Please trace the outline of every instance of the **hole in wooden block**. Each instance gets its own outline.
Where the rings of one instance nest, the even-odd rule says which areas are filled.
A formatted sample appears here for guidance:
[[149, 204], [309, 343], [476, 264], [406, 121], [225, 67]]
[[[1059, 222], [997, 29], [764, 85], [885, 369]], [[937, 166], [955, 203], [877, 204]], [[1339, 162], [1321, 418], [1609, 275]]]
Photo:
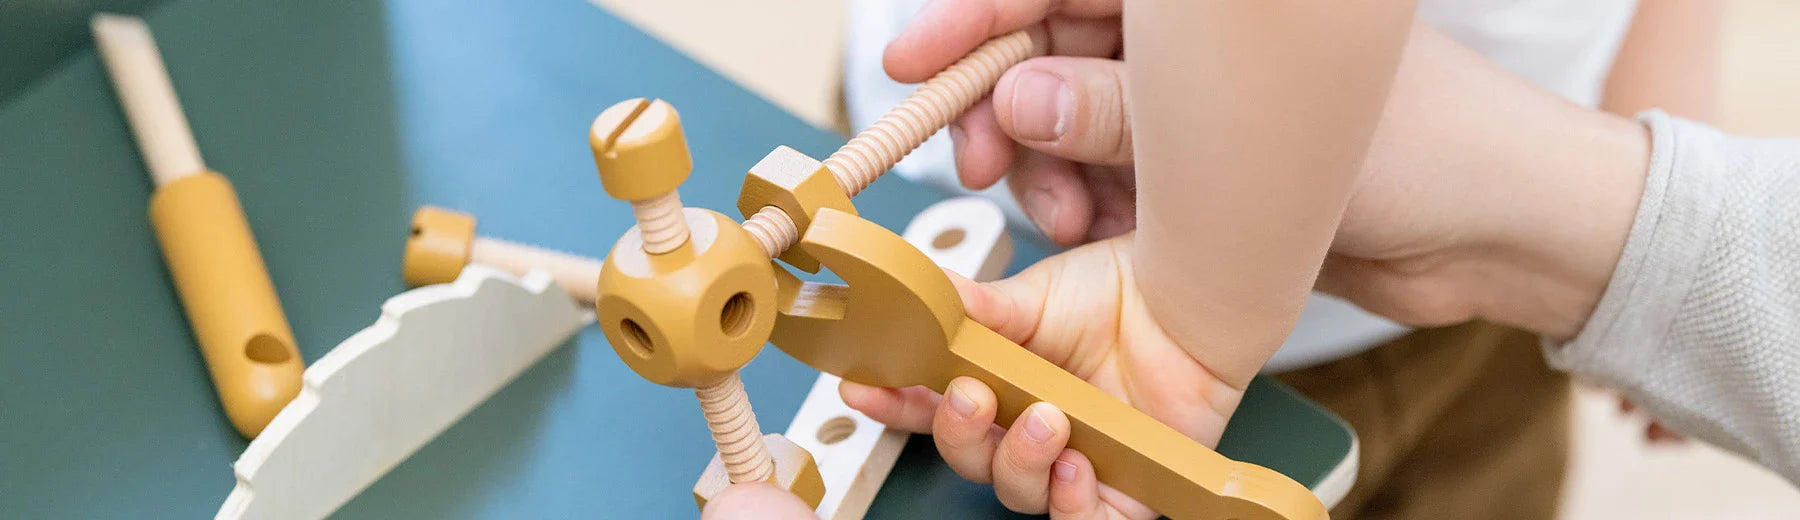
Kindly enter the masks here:
[[855, 433], [857, 426], [855, 420], [848, 416], [837, 416], [827, 421], [821, 425], [816, 435], [820, 443], [824, 445], [832, 445], [847, 439]]
[[417, 237], [421, 235], [423, 231], [421, 226], [415, 225], [411, 227], [410, 235], [413, 237]]
[[931, 242], [932, 247], [939, 250], [946, 250], [954, 247], [960, 244], [966, 237], [966, 232], [960, 228], [953, 228], [940, 232]]
[[285, 344], [280, 340], [267, 334], [256, 334], [245, 344], [245, 356], [255, 363], [273, 364], [286, 362], [289, 358], [289, 353]]
[[740, 336], [747, 331], [753, 319], [754, 307], [752, 299], [748, 292], [740, 292], [735, 294], [726, 301], [720, 313], [720, 326], [727, 336], [734, 337]]
[[646, 331], [637, 323], [630, 319], [624, 319], [621, 324], [621, 329], [627, 346], [635, 353], [641, 357], [649, 357], [654, 350], [653, 342]]

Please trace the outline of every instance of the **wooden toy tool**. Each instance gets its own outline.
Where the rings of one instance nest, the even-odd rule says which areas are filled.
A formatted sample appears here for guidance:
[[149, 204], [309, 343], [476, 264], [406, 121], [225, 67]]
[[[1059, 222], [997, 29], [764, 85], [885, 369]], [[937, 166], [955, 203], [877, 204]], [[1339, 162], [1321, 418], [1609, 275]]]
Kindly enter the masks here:
[[403, 256], [403, 277], [408, 286], [421, 286], [453, 282], [469, 263], [487, 265], [522, 278], [532, 269], [544, 270], [565, 290], [577, 300], [585, 304], [592, 304], [597, 297], [594, 284], [601, 271], [601, 262], [594, 259], [519, 243], [476, 235], [476, 219], [470, 214], [425, 205], [415, 212]]
[[1090, 457], [1098, 479], [1172, 518], [1323, 519], [1327, 511], [1306, 487], [1275, 471], [1226, 458], [966, 317], [957, 293], [940, 269], [897, 234], [851, 214], [828, 209], [820, 211], [799, 245], [849, 285], [805, 283], [782, 271], [778, 307], [782, 314], [771, 340], [782, 350], [813, 367], [859, 383], [888, 387], [925, 386], [942, 392], [954, 377], [971, 376], [992, 387], [998, 399], [997, 420], [1006, 427], [1033, 402], [1052, 402], [1066, 414], [1072, 426], [1068, 446]]
[[[816, 510], [821, 520], [856, 520], [864, 517], [910, 437], [908, 432], [879, 423], [844, 403], [840, 394], [841, 378], [822, 372], [801, 404], [785, 434], [814, 455], [826, 486], [826, 495]], [[1012, 256], [1013, 244], [1006, 232], [1004, 211], [993, 201], [973, 195], [936, 202], [913, 217], [902, 236], [942, 268], [980, 282], [999, 279]]]
[[101, 13], [90, 22], [100, 52], [156, 188], [149, 202], [150, 219], [222, 405], [235, 428], [246, 437], [255, 437], [300, 390], [303, 367], [290, 329], [238, 199], [227, 179], [205, 167], [149, 29], [139, 18]]
[[676, 111], [665, 102], [637, 99], [618, 103], [602, 112], [591, 127], [590, 144], [607, 194], [631, 203], [638, 223], [613, 247], [598, 279], [597, 315], [605, 316], [602, 327], [616, 353], [641, 377], [662, 385], [694, 389], [719, 451], [694, 487], [695, 500], [700, 506], [730, 483], [769, 482], [796, 493], [816, 509], [825, 489], [812, 455], [778, 434], [762, 435], [738, 373], [763, 347], [774, 324], [774, 268], [750, 234], [725, 215], [702, 209], [683, 209], [676, 189], [693, 167]]
[[[954, 376], [974, 376], [995, 389], [999, 403], [999, 423], [1009, 425], [1028, 405], [1042, 400], [1058, 405], [1073, 425], [1069, 446], [1090, 456], [1100, 480], [1176, 519], [1324, 519], [1327, 510], [1306, 487], [1277, 472], [1224, 457], [969, 319], [945, 274], [922, 253], [895, 234], [857, 216], [849, 199], [989, 91], [1005, 69], [1043, 50], [1023, 31], [993, 39], [927, 82], [898, 106], [821, 163], [782, 146], [751, 168], [737, 205], [746, 219], [740, 229], [722, 215], [699, 209], [682, 210], [673, 190], [687, 174], [683, 144], [679, 172], [640, 167], [628, 175], [608, 174], [629, 150], [645, 164], [674, 164], [673, 152], [647, 153], [649, 136], [669, 134], [672, 125], [602, 125], [607, 121], [673, 121], [673, 111], [660, 102], [628, 101], [603, 112], [591, 137], [608, 194], [632, 202], [640, 224], [620, 239], [602, 270], [597, 320], [620, 357], [647, 379], [668, 385], [695, 371], [664, 350], [682, 352], [717, 343], [718, 330], [732, 331], [734, 320], [756, 324], [743, 332], [759, 343], [766, 336], [784, 351], [815, 368], [856, 382], [882, 386], [924, 385], [941, 392]], [[827, 266], [849, 285], [803, 283], [784, 269], [771, 270], [778, 286], [772, 292], [742, 250], [746, 234], [768, 259], [778, 258], [809, 273]], [[749, 353], [728, 366], [733, 371], [755, 353], [753, 347], [740, 347]], [[749, 304], [733, 307], [733, 290], [745, 296]], [[770, 309], [781, 314], [772, 326], [763, 324]], [[704, 257], [735, 259], [705, 266]]]

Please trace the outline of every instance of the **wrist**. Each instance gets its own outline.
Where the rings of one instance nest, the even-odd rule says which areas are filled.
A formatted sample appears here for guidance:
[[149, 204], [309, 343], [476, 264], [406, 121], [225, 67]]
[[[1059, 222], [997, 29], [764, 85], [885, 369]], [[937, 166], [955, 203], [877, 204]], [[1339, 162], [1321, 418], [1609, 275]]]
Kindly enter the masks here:
[[1517, 161], [1506, 166], [1526, 190], [1498, 240], [1485, 289], [1476, 294], [1488, 295], [1477, 311], [1484, 319], [1525, 328], [1552, 340], [1569, 340], [1579, 333], [1603, 296], [1623, 251], [1636, 215], [1648, 172], [1651, 143], [1648, 129], [1634, 120], [1574, 107], [1558, 123], [1548, 123], [1533, 148], [1514, 155]]

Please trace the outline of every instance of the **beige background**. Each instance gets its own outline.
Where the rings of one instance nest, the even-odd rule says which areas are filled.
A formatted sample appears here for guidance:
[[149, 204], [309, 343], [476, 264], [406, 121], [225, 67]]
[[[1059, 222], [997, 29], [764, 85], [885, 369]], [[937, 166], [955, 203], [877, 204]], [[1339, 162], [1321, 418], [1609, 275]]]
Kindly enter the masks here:
[[[1647, 446], [1641, 439], [1642, 419], [1621, 416], [1613, 398], [1595, 390], [1578, 391], [1574, 461], [1563, 514], [1567, 519], [1642, 518], [1800, 519], [1800, 491], [1767, 471], [1710, 447], [1691, 442], [1680, 446]], [[773, 2], [741, 0], [594, 0], [752, 91], [821, 128], [838, 128], [840, 119], [840, 54], [845, 9], [841, 0], [796, 0]], [[1800, 136], [1800, 30], [1800, 2], [1789, 0], [1726, 0], [1722, 49], [1720, 123], [1725, 130], [1742, 134]]]

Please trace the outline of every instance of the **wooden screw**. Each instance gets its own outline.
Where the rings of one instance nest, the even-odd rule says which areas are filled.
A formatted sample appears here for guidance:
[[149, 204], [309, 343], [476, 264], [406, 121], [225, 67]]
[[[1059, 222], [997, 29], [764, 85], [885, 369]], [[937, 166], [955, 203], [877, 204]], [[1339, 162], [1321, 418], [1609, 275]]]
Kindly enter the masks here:
[[[631, 203], [646, 254], [662, 256], [686, 245], [690, 234], [677, 188], [693, 168], [680, 125], [678, 113], [665, 101], [636, 99], [614, 104], [597, 117], [590, 131], [590, 144], [607, 194]], [[734, 371], [722, 380], [695, 390], [718, 450], [733, 483], [768, 481], [775, 475], [775, 462], [768, 450], [739, 375]]]
[[414, 215], [403, 258], [403, 277], [410, 286], [418, 286], [449, 283], [455, 280], [468, 263], [477, 263], [493, 267], [517, 276], [523, 276], [534, 268], [547, 271], [555, 282], [578, 301], [592, 305], [598, 296], [594, 282], [599, 276], [603, 265], [598, 260], [544, 248], [477, 235], [475, 217], [470, 214], [424, 205]]

